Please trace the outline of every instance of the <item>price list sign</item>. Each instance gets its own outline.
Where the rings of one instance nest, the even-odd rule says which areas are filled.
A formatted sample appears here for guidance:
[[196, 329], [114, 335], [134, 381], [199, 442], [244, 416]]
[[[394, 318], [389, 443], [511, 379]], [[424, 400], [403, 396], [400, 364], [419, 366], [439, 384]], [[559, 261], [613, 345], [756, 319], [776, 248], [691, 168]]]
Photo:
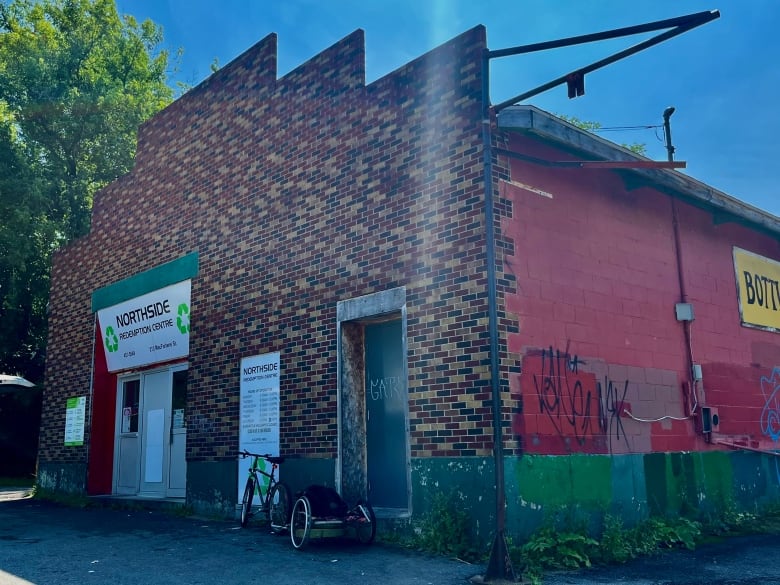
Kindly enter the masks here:
[[[279, 456], [280, 402], [280, 354], [276, 352], [241, 359], [240, 404], [240, 424], [239, 451], [247, 450], [254, 453], [267, 453]], [[239, 503], [241, 500], [244, 483], [250, 463], [250, 459], [239, 459]]]
[[83, 445], [84, 439], [85, 418], [86, 406], [86, 396], [80, 397], [67, 398], [66, 409], [66, 418], [64, 438], [64, 444], [67, 446], [78, 446]]

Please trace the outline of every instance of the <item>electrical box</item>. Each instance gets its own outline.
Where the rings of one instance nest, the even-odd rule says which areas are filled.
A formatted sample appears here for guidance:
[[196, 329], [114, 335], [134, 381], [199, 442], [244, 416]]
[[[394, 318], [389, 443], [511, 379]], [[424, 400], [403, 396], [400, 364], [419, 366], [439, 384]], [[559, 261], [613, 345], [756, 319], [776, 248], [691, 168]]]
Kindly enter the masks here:
[[705, 406], [700, 407], [701, 421], [701, 425], [702, 433], [706, 434], [718, 431], [720, 419], [718, 409], [716, 408]]
[[703, 378], [702, 373], [702, 366], [699, 364], [693, 364], [692, 370], [693, 378], [694, 380], [698, 381], [702, 381]]
[[676, 317], [678, 321], [694, 321], [694, 313], [692, 304], [688, 303], [677, 303], [675, 306]]

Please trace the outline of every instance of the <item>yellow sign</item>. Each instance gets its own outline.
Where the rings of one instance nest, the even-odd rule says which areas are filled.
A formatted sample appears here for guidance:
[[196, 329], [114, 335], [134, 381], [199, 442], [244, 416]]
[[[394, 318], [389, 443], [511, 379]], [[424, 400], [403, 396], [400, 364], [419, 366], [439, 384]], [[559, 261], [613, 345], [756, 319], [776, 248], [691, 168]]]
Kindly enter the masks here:
[[734, 247], [733, 252], [739, 298], [741, 316], [743, 324], [774, 329], [780, 331], [780, 262]]

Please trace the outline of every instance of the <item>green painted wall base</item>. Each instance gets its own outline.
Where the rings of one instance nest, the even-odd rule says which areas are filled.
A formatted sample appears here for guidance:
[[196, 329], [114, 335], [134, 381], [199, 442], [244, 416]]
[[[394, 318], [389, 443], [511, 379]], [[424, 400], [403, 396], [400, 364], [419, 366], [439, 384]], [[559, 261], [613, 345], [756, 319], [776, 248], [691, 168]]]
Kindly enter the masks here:
[[86, 464], [80, 463], [39, 462], [38, 467], [36, 485], [45, 490], [49, 490], [64, 494], [86, 494]]
[[[561, 526], [587, 526], [594, 535], [600, 532], [605, 513], [620, 517], [627, 527], [651, 516], [684, 516], [701, 519], [731, 511], [755, 511], [765, 504], [780, 501], [780, 458], [767, 453], [710, 451], [709, 452], [554, 456], [531, 455], [505, 458], [506, 534], [518, 541], [526, 540], [546, 522]], [[392, 532], [413, 534], [423, 525], [437, 494], [452, 494], [460, 509], [466, 510], [474, 520], [474, 536], [482, 543], [491, 543], [496, 531], [495, 474], [493, 460], [489, 458], [437, 458], [412, 460], [412, 512], [409, 518], [383, 523]]]
[[212, 462], [192, 461], [187, 463], [187, 489], [186, 502], [196, 514], [224, 518], [237, 518], [237, 501], [238, 485], [237, 481], [238, 465], [237, 461], [226, 461]]
[[729, 510], [742, 511], [755, 510], [763, 504], [778, 500], [780, 496], [780, 468], [774, 456], [751, 452], [734, 452], [713, 451], [707, 452], [612, 455], [526, 456], [506, 460], [507, 510], [507, 533], [522, 538], [527, 538], [544, 523], [551, 522], [559, 526], [583, 523], [598, 533], [605, 513], [619, 516], [628, 527], [649, 516], [685, 516], [691, 518], [703, 518]]
[[[187, 462], [187, 505], [191, 507], [196, 514], [233, 519], [239, 519], [239, 484], [242, 492], [247, 476], [238, 477], [238, 462], [233, 460], [216, 462]], [[331, 459], [304, 459], [288, 458], [281, 466], [279, 478], [290, 487], [292, 496], [312, 484], [334, 486], [335, 468], [335, 461]]]
[[[465, 511], [474, 519], [472, 535], [480, 541], [487, 542], [495, 529], [496, 515], [495, 467], [493, 458], [421, 458], [412, 460], [412, 513], [407, 522], [407, 528], [414, 531], [419, 529], [434, 505], [438, 495], [450, 498], [460, 509]], [[391, 524], [394, 529], [400, 531], [404, 530], [403, 523], [397, 521]]]
[[[730, 511], [756, 511], [763, 505], [780, 501], [780, 457], [754, 452], [710, 452], [555, 456], [529, 455], [505, 458], [506, 534], [518, 541], [527, 540], [542, 524], [551, 522], [562, 527], [574, 523], [587, 526], [597, 534], [606, 513], [619, 516], [627, 527], [655, 514], [701, 518]], [[439, 495], [444, 495], [473, 519], [472, 528], [477, 542], [488, 543], [494, 538], [496, 527], [496, 495], [494, 462], [492, 458], [428, 458], [411, 460], [412, 506], [408, 517], [381, 520], [380, 529], [412, 535], [423, 526]], [[237, 518], [239, 482], [242, 486], [246, 478], [238, 478], [238, 462], [233, 460], [218, 462], [188, 462], [187, 503], [196, 513], [226, 518]], [[330, 459], [306, 459], [288, 458], [281, 468], [281, 477], [289, 486], [293, 495], [312, 483], [334, 486], [336, 460]], [[37, 483], [42, 489], [71, 494], [85, 494], [86, 466], [81, 463], [39, 462]]]

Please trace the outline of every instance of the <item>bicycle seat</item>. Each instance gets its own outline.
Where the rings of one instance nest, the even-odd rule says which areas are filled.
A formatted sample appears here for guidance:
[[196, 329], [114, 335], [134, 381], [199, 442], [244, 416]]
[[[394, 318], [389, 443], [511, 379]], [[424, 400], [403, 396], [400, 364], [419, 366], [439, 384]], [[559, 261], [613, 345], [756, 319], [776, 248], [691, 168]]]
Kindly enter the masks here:
[[270, 456], [266, 458], [266, 459], [273, 464], [281, 464], [285, 461], [285, 457], [280, 457]]

